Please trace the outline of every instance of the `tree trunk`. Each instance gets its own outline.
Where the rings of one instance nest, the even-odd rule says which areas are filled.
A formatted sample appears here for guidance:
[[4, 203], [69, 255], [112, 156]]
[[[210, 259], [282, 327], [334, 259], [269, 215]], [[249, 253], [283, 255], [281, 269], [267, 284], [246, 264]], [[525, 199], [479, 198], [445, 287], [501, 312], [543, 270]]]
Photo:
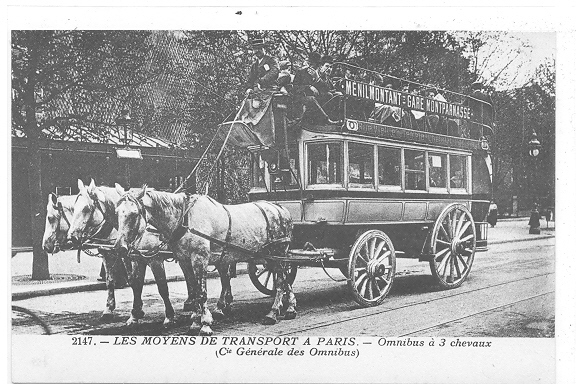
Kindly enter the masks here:
[[31, 232], [33, 251], [32, 280], [45, 280], [50, 278], [48, 258], [47, 254], [43, 249], [42, 244], [43, 224], [44, 220], [42, 200], [41, 171], [41, 162], [39, 142], [38, 138], [34, 137], [29, 137], [28, 144], [29, 165], [28, 172], [28, 177], [30, 204]]
[[26, 131], [28, 139], [28, 150], [29, 160], [28, 177], [31, 229], [33, 252], [32, 280], [45, 280], [50, 278], [48, 259], [48, 255], [44, 251], [42, 246], [43, 226], [44, 217], [43, 210], [42, 188], [40, 147], [39, 140], [40, 136], [39, 129], [36, 117], [36, 97], [35, 92], [37, 71], [36, 70], [39, 57], [39, 53], [36, 47], [30, 49], [30, 59], [27, 80], [23, 95], [25, 107]]

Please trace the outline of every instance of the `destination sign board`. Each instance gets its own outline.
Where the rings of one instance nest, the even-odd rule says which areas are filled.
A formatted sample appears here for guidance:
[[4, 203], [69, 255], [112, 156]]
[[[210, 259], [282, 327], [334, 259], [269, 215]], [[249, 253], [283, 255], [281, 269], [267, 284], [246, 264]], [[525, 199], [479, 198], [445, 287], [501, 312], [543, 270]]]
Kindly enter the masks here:
[[370, 100], [383, 104], [439, 115], [445, 116], [449, 118], [453, 118], [469, 120], [472, 119], [473, 113], [469, 107], [458, 104], [438, 100], [379, 86], [360, 82], [346, 78], [344, 92], [346, 95]]
[[467, 150], [477, 150], [481, 149], [480, 142], [476, 140], [468, 139], [457, 137], [442, 135], [402, 128], [395, 127], [362, 121], [347, 119], [343, 129], [346, 132], [353, 133], [382, 138], [405, 141]]

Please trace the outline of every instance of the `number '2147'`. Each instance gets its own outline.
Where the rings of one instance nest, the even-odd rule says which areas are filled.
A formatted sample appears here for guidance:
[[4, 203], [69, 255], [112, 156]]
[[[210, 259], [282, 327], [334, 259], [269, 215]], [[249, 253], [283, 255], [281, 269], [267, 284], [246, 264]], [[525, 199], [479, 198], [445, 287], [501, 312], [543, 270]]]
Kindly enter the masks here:
[[92, 336], [88, 336], [84, 337], [72, 337], [72, 345], [91, 345], [92, 343]]

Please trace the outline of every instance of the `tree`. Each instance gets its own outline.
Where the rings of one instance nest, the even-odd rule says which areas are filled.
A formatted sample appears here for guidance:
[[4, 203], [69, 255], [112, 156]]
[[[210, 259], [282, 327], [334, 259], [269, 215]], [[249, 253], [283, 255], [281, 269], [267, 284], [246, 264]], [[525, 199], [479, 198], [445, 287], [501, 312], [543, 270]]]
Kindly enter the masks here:
[[28, 139], [29, 164], [28, 176], [31, 210], [31, 225], [34, 254], [32, 272], [32, 279], [49, 279], [48, 257], [42, 249], [41, 240], [43, 228], [43, 197], [39, 145], [45, 128], [52, 127], [64, 129], [73, 124], [80, 124], [95, 131], [114, 124], [115, 118], [132, 97], [134, 89], [154, 79], [159, 72], [151, 64], [148, 56], [152, 47], [149, 41], [150, 32], [134, 31], [12, 31], [11, 41], [12, 59], [12, 130], [21, 130]]

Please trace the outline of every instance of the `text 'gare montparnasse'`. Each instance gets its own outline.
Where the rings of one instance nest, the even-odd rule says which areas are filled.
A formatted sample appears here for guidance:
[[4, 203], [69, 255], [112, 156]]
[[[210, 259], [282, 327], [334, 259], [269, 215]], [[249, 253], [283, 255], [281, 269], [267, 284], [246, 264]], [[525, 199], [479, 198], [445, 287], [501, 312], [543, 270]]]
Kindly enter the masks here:
[[468, 120], [472, 118], [472, 112], [470, 108], [462, 105], [432, 99], [371, 84], [362, 83], [357, 81], [346, 79], [345, 84], [345, 94], [350, 96], [368, 99], [377, 102], [389, 105], [443, 115], [453, 118], [460, 118]]

